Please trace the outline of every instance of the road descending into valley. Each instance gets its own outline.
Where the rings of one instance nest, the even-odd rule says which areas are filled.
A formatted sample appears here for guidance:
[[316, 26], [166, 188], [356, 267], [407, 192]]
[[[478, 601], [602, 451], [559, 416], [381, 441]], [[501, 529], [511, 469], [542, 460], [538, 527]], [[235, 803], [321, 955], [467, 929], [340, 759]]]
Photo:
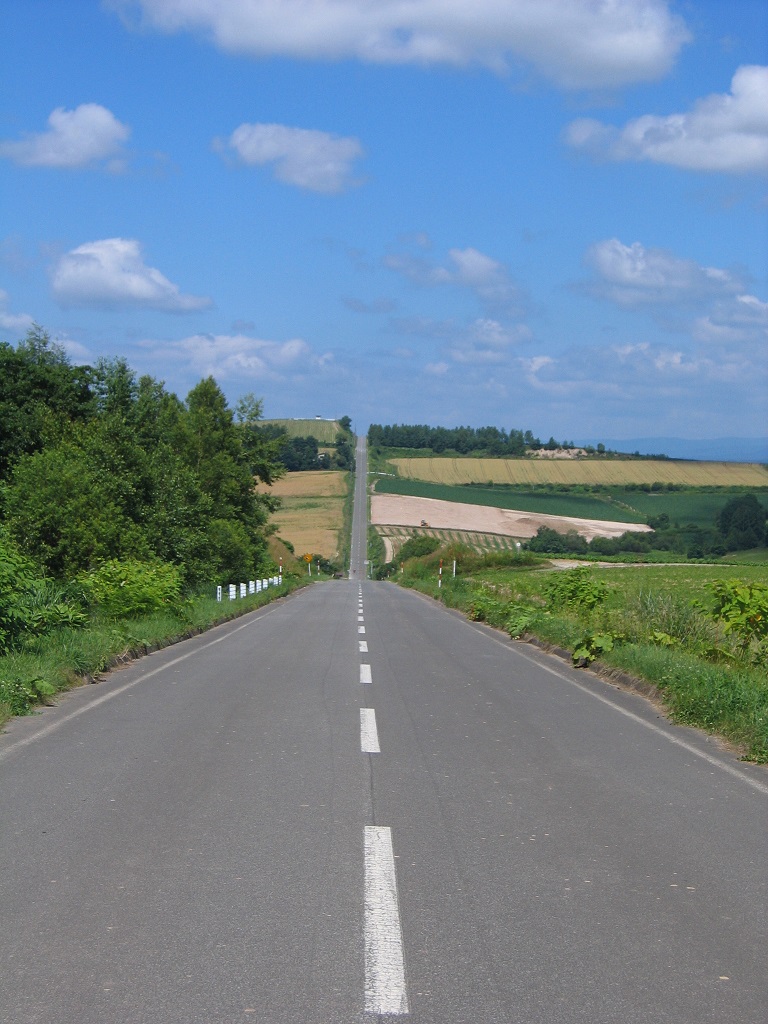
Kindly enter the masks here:
[[365, 447], [360, 441], [350, 578], [309, 586], [296, 595], [119, 670], [98, 686], [82, 687], [37, 716], [15, 720], [0, 739], [0, 1023], [9, 1024], [347, 1024], [397, 1019], [430, 1024], [764, 1024], [768, 1007], [766, 865], [768, 846], [768, 774], [723, 752], [699, 733], [672, 727], [646, 701], [464, 619], [411, 592], [365, 579]]

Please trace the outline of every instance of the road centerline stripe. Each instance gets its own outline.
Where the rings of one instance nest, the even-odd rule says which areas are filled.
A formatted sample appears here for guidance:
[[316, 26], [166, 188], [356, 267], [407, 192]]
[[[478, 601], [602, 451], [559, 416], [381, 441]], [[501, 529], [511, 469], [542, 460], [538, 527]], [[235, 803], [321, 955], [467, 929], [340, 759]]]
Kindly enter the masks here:
[[371, 666], [368, 664], [360, 664], [360, 684], [372, 684]]
[[364, 836], [365, 1009], [367, 1013], [388, 1014], [408, 1014], [409, 1010], [405, 978], [403, 941], [400, 919], [391, 831], [390, 827], [366, 826]]
[[359, 640], [359, 653], [368, 653], [368, 646], [367, 641]]
[[365, 634], [366, 630], [364, 625], [359, 625], [358, 628], [358, 634]]
[[380, 753], [380, 748], [375, 715], [375, 710], [370, 708], [360, 708], [360, 725], [361, 751], [364, 753]]

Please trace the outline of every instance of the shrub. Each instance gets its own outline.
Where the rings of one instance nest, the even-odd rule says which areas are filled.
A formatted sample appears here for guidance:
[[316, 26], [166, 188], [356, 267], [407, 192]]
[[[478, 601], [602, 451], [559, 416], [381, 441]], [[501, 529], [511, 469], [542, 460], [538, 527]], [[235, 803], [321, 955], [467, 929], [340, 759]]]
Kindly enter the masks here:
[[437, 537], [425, 536], [415, 536], [405, 542], [398, 553], [398, 560], [405, 561], [411, 558], [427, 556], [434, 553], [440, 547], [440, 542]]
[[569, 607], [590, 610], [604, 601], [608, 594], [608, 586], [601, 580], [594, 578], [587, 568], [578, 568], [553, 574], [546, 587], [547, 602], [549, 607], [554, 608]]
[[98, 568], [78, 575], [77, 580], [87, 602], [97, 608], [108, 617], [122, 617], [161, 609], [165, 605], [178, 600], [182, 584], [182, 573], [179, 567], [163, 562], [147, 563], [130, 560], [111, 560], [104, 563]]
[[718, 580], [709, 585], [709, 589], [714, 597], [713, 617], [722, 623], [726, 633], [733, 634], [742, 648], [748, 647], [752, 641], [759, 641], [768, 635], [768, 586], [757, 583], [751, 583], [735, 580]]

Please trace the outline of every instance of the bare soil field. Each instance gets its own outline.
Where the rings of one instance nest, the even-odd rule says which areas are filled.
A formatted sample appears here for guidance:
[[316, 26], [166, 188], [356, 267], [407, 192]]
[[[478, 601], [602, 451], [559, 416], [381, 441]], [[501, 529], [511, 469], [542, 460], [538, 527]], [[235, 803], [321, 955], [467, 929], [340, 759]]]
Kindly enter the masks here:
[[548, 515], [431, 499], [397, 495], [373, 494], [371, 498], [371, 524], [379, 525], [419, 527], [424, 522], [436, 529], [471, 531], [528, 539], [535, 535], [540, 526], [544, 526], [562, 533], [574, 530], [589, 541], [594, 537], [617, 537], [628, 531], [647, 532], [651, 529], [645, 525]]
[[611, 460], [567, 458], [503, 459], [437, 458], [398, 458], [390, 460], [402, 478], [454, 485], [489, 482], [515, 485], [556, 484], [562, 485], [595, 484], [622, 486], [637, 484], [669, 483], [688, 486], [729, 486], [768, 487], [768, 468], [756, 463], [696, 462], [665, 460]]
[[331, 559], [338, 557], [339, 533], [343, 524], [343, 507], [348, 485], [348, 473], [339, 471], [309, 471], [290, 473], [275, 483], [269, 490], [282, 500], [282, 506], [274, 516], [272, 521], [277, 525], [279, 537], [292, 543], [297, 557], [309, 553]]

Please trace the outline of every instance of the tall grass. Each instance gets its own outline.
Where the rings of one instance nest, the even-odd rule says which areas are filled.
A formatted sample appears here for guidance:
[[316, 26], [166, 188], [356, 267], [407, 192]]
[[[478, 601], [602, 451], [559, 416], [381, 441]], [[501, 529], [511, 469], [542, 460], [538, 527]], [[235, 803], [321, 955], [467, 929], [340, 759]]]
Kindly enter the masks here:
[[707, 584], [715, 579], [761, 576], [758, 567], [718, 566], [648, 568], [603, 570], [589, 569], [589, 577], [608, 588], [605, 597], [592, 607], [576, 603], [551, 602], [553, 572], [532, 572], [530, 565], [500, 566], [506, 556], [498, 556], [499, 567], [494, 567], [491, 555], [482, 563], [477, 559], [462, 560], [462, 573], [454, 580], [448, 576], [438, 590], [436, 564], [442, 552], [407, 564], [405, 575], [396, 577], [399, 583], [422, 591], [469, 616], [517, 635], [523, 632], [575, 653], [599, 638], [609, 637], [613, 647], [598, 654], [602, 663], [635, 676], [655, 686], [672, 719], [722, 736], [742, 749], [744, 759], [768, 764], [768, 687], [762, 646], [746, 650], [704, 609]]
[[283, 585], [234, 601], [217, 602], [215, 597], [201, 596], [155, 612], [119, 620], [94, 619], [86, 627], [77, 629], [62, 627], [42, 637], [31, 640], [22, 649], [0, 657], [0, 726], [14, 715], [26, 714], [38, 704], [52, 701], [58, 693], [96, 676], [119, 663], [190, 637], [218, 624], [250, 612], [306, 584], [307, 580], [285, 576]]

